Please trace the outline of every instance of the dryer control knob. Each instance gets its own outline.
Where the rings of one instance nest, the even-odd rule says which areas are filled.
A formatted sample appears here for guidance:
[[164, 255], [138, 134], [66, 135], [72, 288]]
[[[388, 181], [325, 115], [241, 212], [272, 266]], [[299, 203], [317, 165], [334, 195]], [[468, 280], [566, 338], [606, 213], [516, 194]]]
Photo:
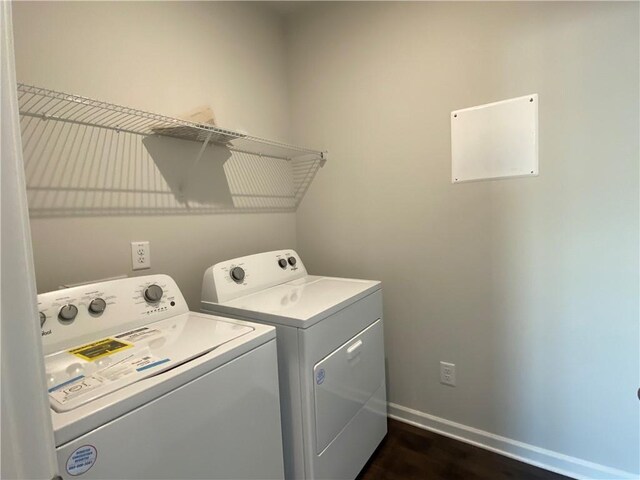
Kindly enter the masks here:
[[94, 298], [90, 303], [88, 307], [89, 311], [94, 314], [99, 314], [103, 313], [106, 308], [106, 303], [104, 299], [100, 298]]
[[76, 306], [72, 304], [65, 305], [59, 310], [58, 317], [61, 321], [66, 322], [72, 322], [75, 318], [77, 316], [78, 310]]
[[291, 266], [295, 266], [297, 262], [296, 258], [294, 257], [288, 257], [288, 262]]
[[243, 268], [239, 267], [235, 267], [231, 269], [230, 274], [231, 278], [237, 283], [241, 283], [244, 280], [245, 276], [245, 272]]
[[46, 316], [43, 312], [39, 312], [40, 325], [41, 327], [41, 329], [46, 321]]
[[286, 260], [282, 258], [278, 260], [278, 263], [281, 268], [284, 269], [287, 267], [287, 260]]
[[147, 302], [152, 303], [156, 303], [160, 301], [163, 295], [163, 290], [159, 285], [153, 284], [149, 286], [144, 290], [144, 297]]

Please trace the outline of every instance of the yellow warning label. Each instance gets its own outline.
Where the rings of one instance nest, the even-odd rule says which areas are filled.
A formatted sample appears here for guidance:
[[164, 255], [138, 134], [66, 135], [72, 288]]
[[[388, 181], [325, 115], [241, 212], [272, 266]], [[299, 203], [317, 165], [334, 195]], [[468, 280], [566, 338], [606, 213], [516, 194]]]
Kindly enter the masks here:
[[132, 347], [134, 344], [127, 343], [111, 338], [107, 338], [96, 342], [71, 349], [68, 352], [81, 358], [88, 361], [93, 361], [103, 357], [108, 356], [119, 351]]

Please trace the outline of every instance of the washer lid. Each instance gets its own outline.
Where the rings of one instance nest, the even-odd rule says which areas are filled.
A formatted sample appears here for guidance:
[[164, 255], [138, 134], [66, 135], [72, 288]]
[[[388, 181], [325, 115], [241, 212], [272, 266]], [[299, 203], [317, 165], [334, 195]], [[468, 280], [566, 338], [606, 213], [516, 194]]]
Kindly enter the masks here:
[[253, 331], [253, 327], [198, 314], [186, 313], [114, 335], [45, 356], [49, 397], [52, 408], [58, 412], [69, 411], [107, 394], [124, 388], [145, 378], [151, 377], [201, 356], [228, 342]]
[[273, 323], [306, 328], [377, 290], [381, 289], [381, 282], [375, 281], [314, 276], [310, 275], [220, 304], [203, 302], [202, 306], [204, 310], [214, 311]]

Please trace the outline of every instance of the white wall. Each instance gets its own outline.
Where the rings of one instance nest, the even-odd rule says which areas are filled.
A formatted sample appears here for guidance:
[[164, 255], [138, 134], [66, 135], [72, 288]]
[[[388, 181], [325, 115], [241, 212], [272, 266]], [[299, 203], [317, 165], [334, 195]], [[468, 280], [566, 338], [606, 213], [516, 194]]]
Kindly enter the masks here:
[[[261, 6], [248, 3], [202, 2], [44, 2], [40, 3], [16, 2], [14, 8], [17, 77], [20, 82], [90, 97], [169, 115], [180, 115], [202, 105], [212, 105], [219, 125], [285, 141], [289, 139], [289, 105], [286, 66], [285, 31], [278, 15]], [[48, 291], [61, 285], [124, 274], [167, 273], [175, 277], [192, 309], [198, 308], [202, 275], [207, 266], [222, 260], [259, 251], [295, 246], [295, 215], [290, 213], [258, 214], [191, 215], [182, 210], [171, 216], [161, 209], [138, 215], [107, 214], [107, 210], [80, 214], [68, 213], [52, 215], [47, 209], [48, 198], [73, 197], [75, 192], [57, 193], [33, 191], [34, 183], [72, 175], [78, 187], [108, 184], [114, 187], [138, 185], [146, 178], [161, 178], [158, 169], [147, 157], [119, 155], [117, 170], [137, 173], [125, 186], [104, 178], [111, 167], [89, 156], [75, 159], [76, 164], [64, 164], [68, 159], [36, 158], [26, 155], [30, 198], [43, 207], [41, 214], [31, 218], [38, 291]], [[129, 243], [133, 240], [150, 240], [152, 269], [135, 273], [131, 271]], [[175, 162], [184, 166], [192, 159], [192, 149], [182, 158], [176, 154]], [[221, 186], [219, 179], [212, 179], [212, 191]]]
[[[290, 78], [294, 140], [328, 148], [332, 158], [312, 185], [297, 214], [298, 249], [311, 273], [381, 279], [384, 289], [389, 398], [395, 404], [551, 451], [629, 472], [639, 472], [639, 334], [638, 319], [639, 45], [637, 3], [475, 2], [468, 3], [334, 2], [314, 5], [291, 16], [289, 24]], [[540, 177], [451, 185], [449, 111], [531, 93], [540, 94]], [[457, 388], [439, 385], [439, 360], [457, 364]], [[603, 469], [602, 478], [612, 478], [612, 471]]]

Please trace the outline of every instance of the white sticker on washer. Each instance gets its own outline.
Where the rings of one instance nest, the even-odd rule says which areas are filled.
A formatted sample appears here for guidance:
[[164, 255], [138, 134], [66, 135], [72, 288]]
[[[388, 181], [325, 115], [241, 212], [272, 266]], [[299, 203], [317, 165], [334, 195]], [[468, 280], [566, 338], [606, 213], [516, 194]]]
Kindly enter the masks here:
[[49, 395], [54, 399], [61, 404], [68, 402], [80, 396], [82, 396], [98, 388], [103, 384], [103, 380], [95, 376], [91, 376], [87, 377], [84, 377], [72, 383], [67, 385], [63, 388], [50, 392]]
[[95, 375], [112, 382], [135, 373], [141, 368], [145, 366], [156, 362], [159, 359], [149, 354], [147, 349], [134, 355], [131, 355], [118, 362], [98, 371]]
[[69, 475], [74, 476], [80, 475], [86, 472], [95, 464], [97, 457], [97, 451], [95, 447], [91, 445], [83, 445], [72, 452], [66, 463], [66, 470]]
[[93, 392], [97, 389], [101, 387], [113, 389], [113, 383], [123, 378], [137, 374], [142, 371], [160, 364], [164, 363], [154, 356], [149, 354], [147, 349], [140, 352], [136, 352], [127, 356], [119, 361], [104, 368], [86, 377], [80, 376], [51, 389], [50, 388], [49, 395], [60, 404], [65, 404], [77, 398]]
[[137, 329], [120, 334], [114, 337], [120, 340], [131, 342], [138, 342], [144, 339], [148, 338], [162, 334], [162, 331], [158, 329], [151, 329], [148, 327], [142, 327]]

